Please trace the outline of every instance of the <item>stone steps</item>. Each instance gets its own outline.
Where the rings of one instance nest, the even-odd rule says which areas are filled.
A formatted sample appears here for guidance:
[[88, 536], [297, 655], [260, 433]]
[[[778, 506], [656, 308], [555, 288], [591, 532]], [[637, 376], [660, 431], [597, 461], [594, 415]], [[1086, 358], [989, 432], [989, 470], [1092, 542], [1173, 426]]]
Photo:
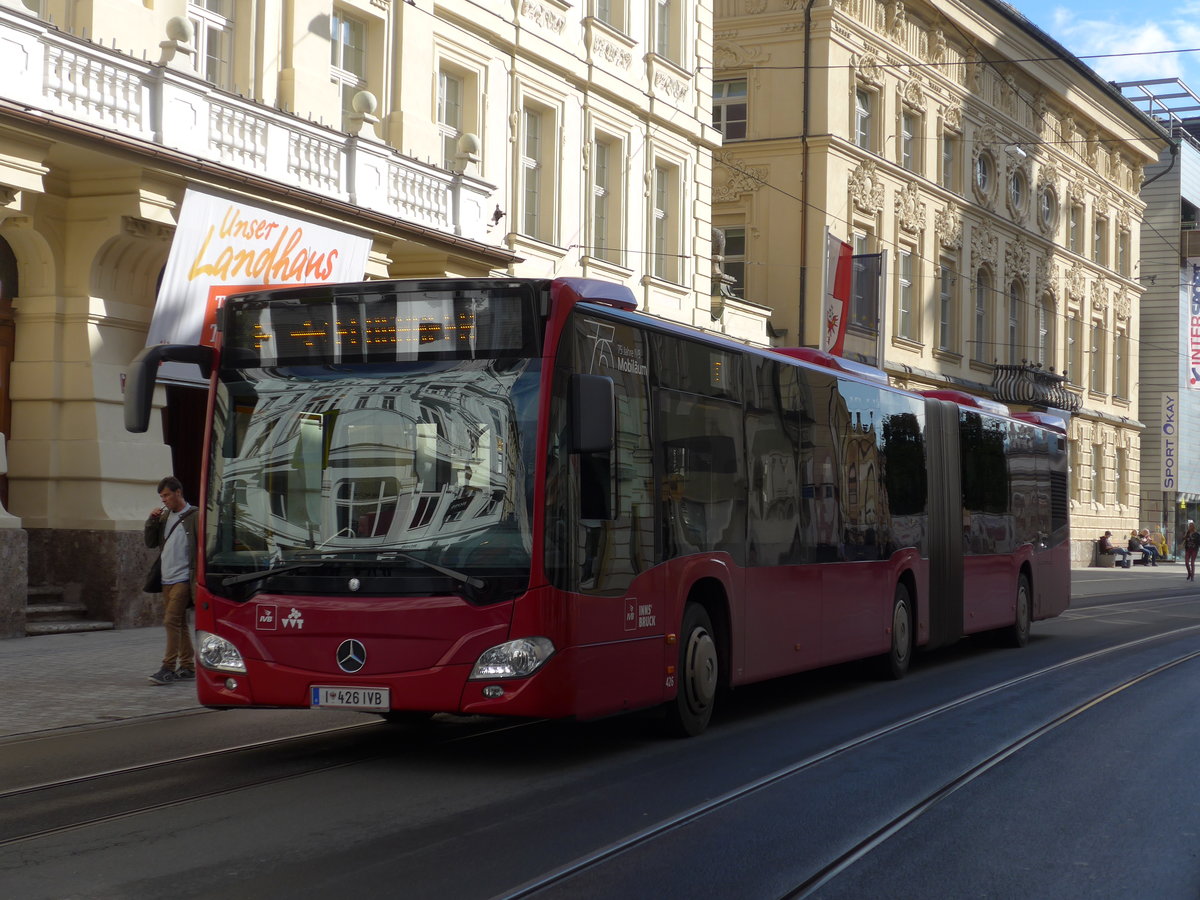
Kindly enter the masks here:
[[30, 636], [110, 630], [114, 628], [114, 622], [89, 619], [87, 607], [80, 601], [67, 599], [63, 588], [52, 586], [31, 586], [28, 590], [25, 634]]

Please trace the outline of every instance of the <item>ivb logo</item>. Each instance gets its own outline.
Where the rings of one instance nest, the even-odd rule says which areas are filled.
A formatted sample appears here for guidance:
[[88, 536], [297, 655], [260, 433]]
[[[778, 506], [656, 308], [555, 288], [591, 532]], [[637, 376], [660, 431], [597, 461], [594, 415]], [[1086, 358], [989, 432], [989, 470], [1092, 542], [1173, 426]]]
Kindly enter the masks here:
[[277, 630], [277, 608], [273, 605], [258, 604], [256, 607], [256, 630]]

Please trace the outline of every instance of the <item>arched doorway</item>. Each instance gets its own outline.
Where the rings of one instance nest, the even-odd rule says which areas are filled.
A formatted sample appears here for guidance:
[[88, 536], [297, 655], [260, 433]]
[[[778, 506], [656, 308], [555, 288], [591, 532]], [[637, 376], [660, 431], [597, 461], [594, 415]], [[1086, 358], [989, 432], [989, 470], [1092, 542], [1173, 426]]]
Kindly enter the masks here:
[[[11, 410], [10, 373], [15, 351], [15, 329], [13, 303], [19, 292], [17, 262], [15, 254], [7, 242], [0, 236], [0, 431], [6, 438], [11, 437]], [[0, 506], [8, 507], [8, 476], [0, 473]]]

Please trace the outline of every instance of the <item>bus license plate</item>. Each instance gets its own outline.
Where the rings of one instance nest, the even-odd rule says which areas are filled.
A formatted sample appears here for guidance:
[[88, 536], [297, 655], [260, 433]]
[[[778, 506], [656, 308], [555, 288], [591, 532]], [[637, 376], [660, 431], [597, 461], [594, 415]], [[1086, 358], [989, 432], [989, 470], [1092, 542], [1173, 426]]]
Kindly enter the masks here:
[[388, 711], [390, 707], [390, 692], [388, 688], [371, 688], [336, 686], [312, 686], [311, 691], [311, 707], [316, 708], [340, 708], [379, 711]]

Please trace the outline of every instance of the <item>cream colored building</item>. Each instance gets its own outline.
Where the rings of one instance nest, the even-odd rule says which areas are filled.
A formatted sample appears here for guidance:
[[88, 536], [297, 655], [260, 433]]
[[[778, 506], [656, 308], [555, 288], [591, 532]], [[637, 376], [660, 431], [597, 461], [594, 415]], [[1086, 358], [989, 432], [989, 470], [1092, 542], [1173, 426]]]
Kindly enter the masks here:
[[826, 231], [853, 244], [855, 254], [887, 253], [879, 315], [866, 296], [852, 298], [847, 353], [882, 364], [894, 383], [914, 389], [952, 388], [1004, 401], [1016, 409], [1064, 409], [1070, 415], [1070, 506], [1074, 559], [1086, 563], [1105, 528], [1119, 534], [1139, 525], [1138, 319], [1142, 172], [1167, 145], [1166, 135], [1086, 66], [1005, 3], [977, 0], [938, 4], [892, 0], [715, 0], [714, 119], [725, 139], [714, 164], [714, 224], [726, 230], [729, 264], [741, 296], [771, 308], [775, 344], [818, 346], [823, 319]]
[[139, 591], [146, 560], [140, 532], [160, 476], [175, 470], [196, 500], [203, 401], [194, 387], [162, 389], [162, 425], [136, 437], [122, 427], [122, 385], [127, 365], [143, 346], [185, 191], [193, 185], [371, 238], [367, 277], [510, 274], [524, 276], [586, 275], [627, 283], [650, 313], [747, 338], [764, 340], [766, 309], [730, 298], [712, 299], [711, 155], [718, 133], [710, 126], [711, 7], [703, 2], [608, 0], [444, 0], [167, 0], [148, 4], [98, 0], [0, 0], [0, 586], [0, 635], [24, 632], [27, 588], [53, 587], [42, 598], [83, 602], [91, 619], [131, 625], [152, 621], [152, 605]]

